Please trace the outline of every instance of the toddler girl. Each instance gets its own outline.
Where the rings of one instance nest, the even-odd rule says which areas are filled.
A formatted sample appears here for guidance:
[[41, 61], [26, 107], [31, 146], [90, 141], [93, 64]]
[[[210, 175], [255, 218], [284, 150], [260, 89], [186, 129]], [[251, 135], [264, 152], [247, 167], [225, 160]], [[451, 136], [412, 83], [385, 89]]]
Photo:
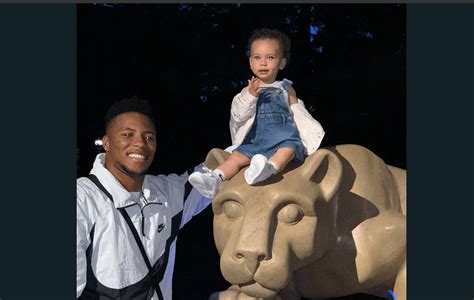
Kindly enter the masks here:
[[290, 50], [290, 39], [285, 35], [276, 29], [256, 29], [249, 40], [249, 57], [250, 67], [254, 75], [248, 82], [248, 86], [234, 97], [231, 107], [230, 129], [232, 141], [231, 154], [227, 160], [216, 168], [205, 173], [194, 172], [189, 177], [190, 183], [205, 197], [214, 198], [225, 180], [235, 175], [241, 168], [250, 165], [244, 174], [246, 182], [251, 185], [261, 182], [282, 170], [293, 159], [303, 162], [305, 156], [313, 153], [319, 146], [324, 135], [324, 131], [319, 122], [314, 119], [305, 108], [303, 102], [297, 98], [295, 91], [290, 80], [276, 81], [277, 75], [286, 65]]

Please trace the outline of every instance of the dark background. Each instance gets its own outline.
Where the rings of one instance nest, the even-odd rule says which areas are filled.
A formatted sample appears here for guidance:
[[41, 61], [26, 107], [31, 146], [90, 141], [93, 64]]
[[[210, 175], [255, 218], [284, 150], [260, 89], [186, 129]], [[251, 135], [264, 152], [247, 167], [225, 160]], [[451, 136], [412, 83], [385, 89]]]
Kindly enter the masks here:
[[[126, 4], [100, 4], [96, 5], [77, 5], [77, 122], [78, 176], [87, 175], [100, 148], [94, 145], [94, 140], [103, 136], [103, 117], [108, 106], [114, 101], [135, 95], [150, 100], [156, 112], [158, 144], [155, 160], [149, 172], [153, 174], [180, 173], [203, 161], [208, 151], [214, 147], [224, 148], [230, 145], [229, 121], [230, 107], [233, 96], [243, 88], [251, 74], [246, 54], [247, 40], [253, 29], [261, 27], [277, 28], [288, 34], [292, 42], [291, 61], [279, 77], [291, 79], [299, 97], [313, 116], [322, 124], [326, 132], [322, 146], [355, 143], [369, 148], [389, 164], [405, 169], [406, 49], [406, 6], [397, 4], [390, 5], [264, 4], [154, 4], [148, 5]], [[228, 288], [219, 271], [219, 257], [214, 245], [212, 233], [212, 210], [208, 208], [189, 223], [181, 233], [178, 242], [173, 294], [175, 299], [206, 299], [211, 292]]]
[[[0, 148], [1, 165], [0, 248], [0, 295], [1, 299], [75, 299], [76, 274], [76, 216], [75, 207], [77, 151], [77, 77], [77, 43], [76, 5], [47, 5], [1, 4], [0, 9], [0, 85], [2, 142]], [[474, 295], [473, 224], [474, 140], [474, 100], [474, 5], [440, 4], [407, 4], [407, 116], [408, 220], [408, 300], [471, 299]], [[209, 275], [214, 270], [205, 269], [195, 270], [200, 278]], [[191, 246], [179, 247], [184, 251], [193, 250]], [[197, 242], [204, 246], [207, 242], [201, 237]], [[195, 234], [209, 234], [198, 229]], [[180, 242], [186, 241], [181, 235]]]

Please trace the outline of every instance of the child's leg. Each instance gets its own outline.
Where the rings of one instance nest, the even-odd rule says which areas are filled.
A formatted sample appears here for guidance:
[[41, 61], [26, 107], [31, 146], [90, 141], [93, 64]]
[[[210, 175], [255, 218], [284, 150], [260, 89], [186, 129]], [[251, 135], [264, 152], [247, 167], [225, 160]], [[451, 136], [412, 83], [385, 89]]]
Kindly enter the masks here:
[[249, 158], [237, 152], [233, 152], [225, 162], [220, 165], [215, 169], [206, 173], [194, 172], [190, 175], [188, 179], [191, 184], [204, 196], [210, 198], [214, 198], [222, 186], [224, 181], [224, 180], [232, 178], [241, 168], [249, 164], [250, 160]]
[[240, 169], [250, 164], [250, 158], [235, 151], [234, 151], [225, 162], [219, 165], [216, 169], [220, 170], [223, 174], [225, 180], [232, 178], [234, 175], [240, 171]]
[[271, 176], [281, 171], [295, 156], [295, 152], [293, 148], [289, 147], [282, 147], [277, 150], [268, 161], [264, 155], [258, 154], [253, 157], [252, 158], [250, 166], [245, 173], [245, 179], [248, 184], [252, 185], [260, 182], [265, 180]]
[[295, 151], [293, 148], [289, 147], [281, 147], [283, 148], [279, 148], [269, 160], [269, 163], [272, 163], [275, 168], [277, 173], [284, 169], [289, 162], [293, 159], [295, 155]]

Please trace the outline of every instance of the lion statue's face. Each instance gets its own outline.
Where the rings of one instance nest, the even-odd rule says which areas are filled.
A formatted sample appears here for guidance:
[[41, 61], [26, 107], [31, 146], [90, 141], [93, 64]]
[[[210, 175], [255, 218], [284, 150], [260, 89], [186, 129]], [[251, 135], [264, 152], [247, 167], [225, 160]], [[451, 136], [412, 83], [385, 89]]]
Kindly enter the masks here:
[[275, 295], [289, 284], [293, 271], [322, 256], [327, 245], [328, 228], [327, 201], [321, 196], [324, 192], [317, 182], [317, 175], [313, 163], [308, 166], [306, 162], [302, 166], [292, 165], [288, 166], [285, 171], [255, 186], [248, 186], [243, 177], [244, 169], [227, 182], [213, 201], [215, 243], [221, 256], [220, 266], [224, 278], [231, 283], [240, 287], [243, 292], [249, 296], [267, 298]]

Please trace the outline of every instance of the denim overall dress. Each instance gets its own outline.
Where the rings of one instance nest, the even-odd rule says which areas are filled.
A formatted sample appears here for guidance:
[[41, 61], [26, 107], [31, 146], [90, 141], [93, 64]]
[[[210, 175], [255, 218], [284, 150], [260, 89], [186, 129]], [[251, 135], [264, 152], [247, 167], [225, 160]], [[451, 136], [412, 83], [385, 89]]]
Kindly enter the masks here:
[[304, 160], [305, 151], [299, 133], [289, 109], [288, 99], [286, 99], [283, 89], [287, 90], [292, 83], [288, 80], [284, 80], [262, 87], [256, 105], [256, 113], [254, 122], [241, 145], [234, 150], [250, 158], [257, 154], [262, 154], [269, 159], [279, 148], [286, 147], [292, 147], [295, 151], [295, 158], [301, 162]]

